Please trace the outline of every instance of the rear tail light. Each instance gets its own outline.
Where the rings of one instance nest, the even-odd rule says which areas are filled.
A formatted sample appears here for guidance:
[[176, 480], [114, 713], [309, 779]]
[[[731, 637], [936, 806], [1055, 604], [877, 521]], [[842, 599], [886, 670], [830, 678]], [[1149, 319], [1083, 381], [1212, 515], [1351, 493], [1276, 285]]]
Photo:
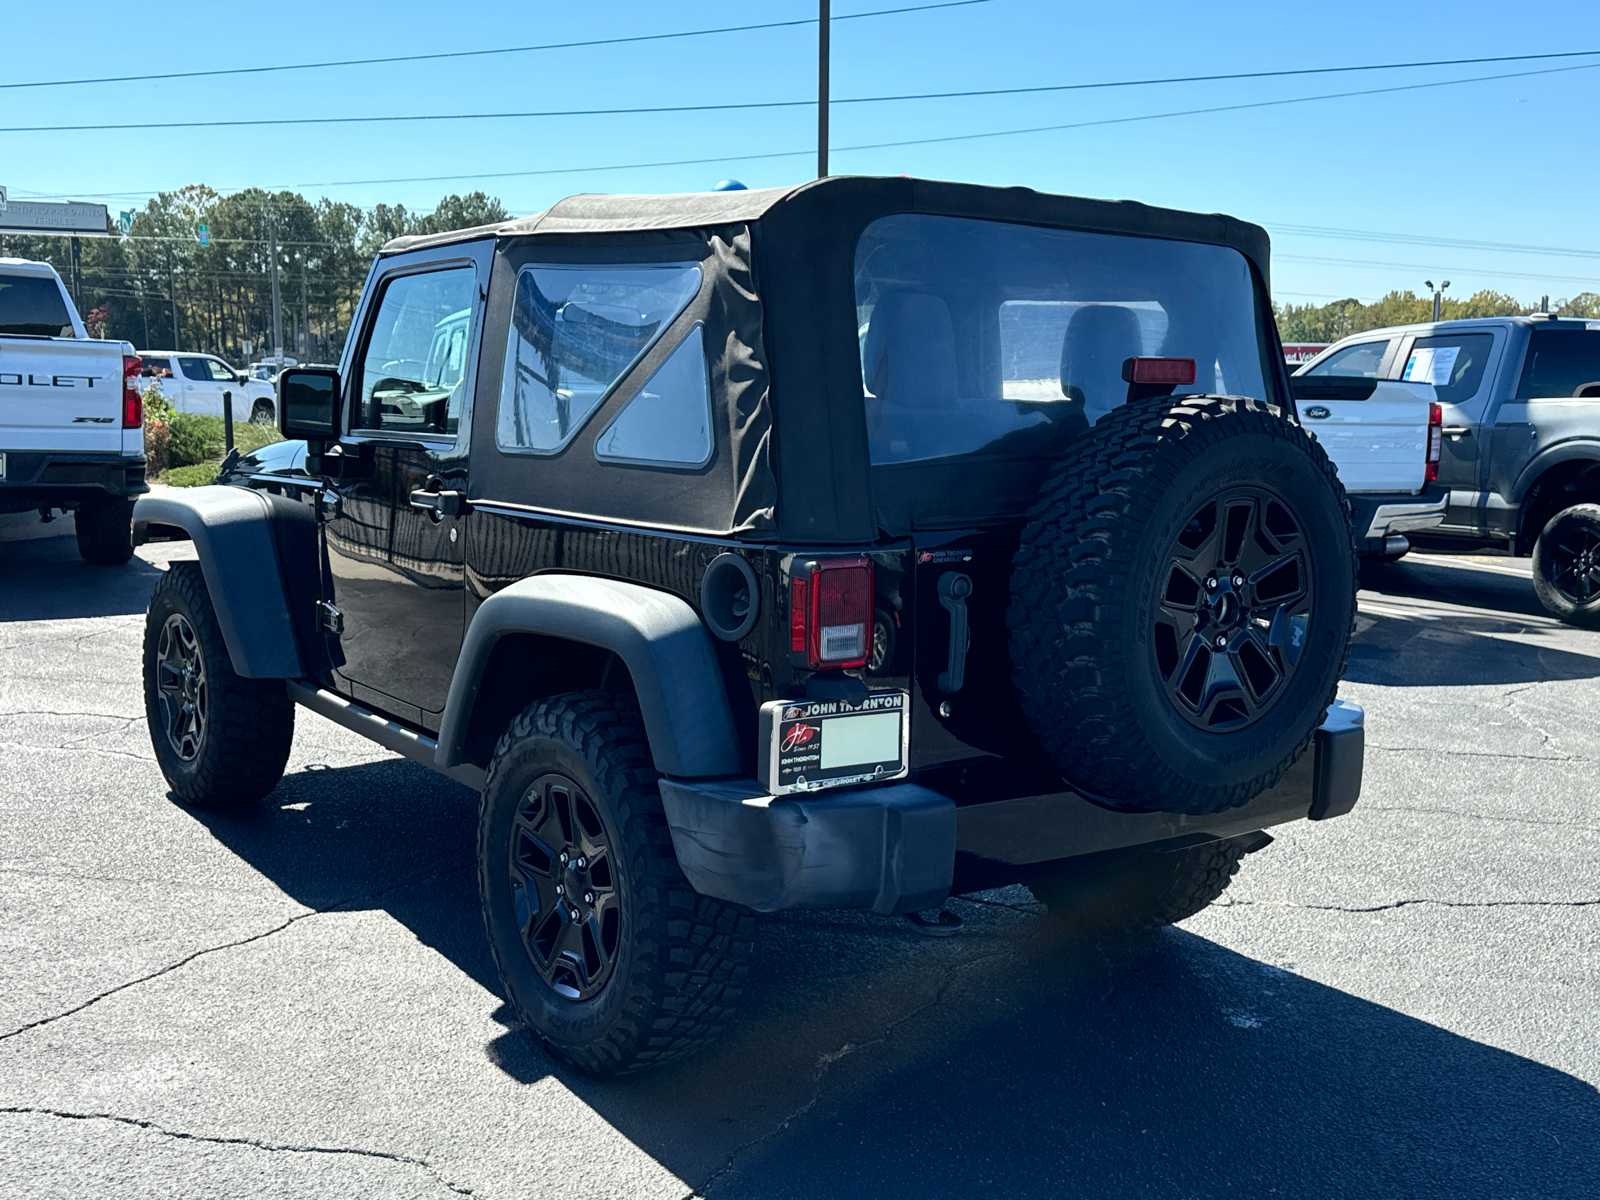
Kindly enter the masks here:
[[1442, 409], [1438, 402], [1430, 402], [1427, 441], [1425, 481], [1429, 483], [1437, 481], [1442, 450]]
[[122, 427], [126, 429], [140, 428], [143, 424], [143, 403], [138, 384], [142, 365], [140, 359], [136, 356], [124, 355], [122, 369]]
[[857, 558], [797, 564], [791, 584], [790, 649], [797, 656], [802, 656], [810, 669], [840, 669], [864, 666], [868, 660], [874, 614], [874, 570], [870, 559]]

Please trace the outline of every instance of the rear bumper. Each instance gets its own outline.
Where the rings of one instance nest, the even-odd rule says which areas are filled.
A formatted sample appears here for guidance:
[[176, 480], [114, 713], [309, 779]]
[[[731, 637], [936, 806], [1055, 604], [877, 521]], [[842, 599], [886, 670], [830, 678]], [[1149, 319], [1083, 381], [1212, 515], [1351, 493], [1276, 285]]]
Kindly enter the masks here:
[[975, 890], [1029, 877], [1041, 864], [1118, 849], [1174, 847], [1231, 837], [1299, 819], [1327, 819], [1351, 812], [1359, 797], [1364, 753], [1363, 711], [1356, 705], [1336, 701], [1308, 753], [1271, 789], [1242, 807], [1207, 816], [1112, 811], [1068, 792], [957, 806], [950, 797], [913, 783], [803, 796], [771, 797], [753, 781], [687, 782], [662, 779], [660, 791], [678, 859], [691, 885], [700, 893], [765, 912], [789, 908], [859, 908], [885, 914], [910, 912], [937, 905], [953, 891]]
[[47, 451], [5, 451], [5, 473], [0, 478], [0, 501], [10, 508], [76, 504], [88, 495], [107, 493], [124, 497], [134, 497], [150, 491], [146, 478], [147, 459], [142, 455], [133, 457], [112, 452], [78, 453]]
[[1358, 542], [1380, 540], [1390, 536], [1430, 529], [1441, 524], [1445, 516], [1448, 498], [1448, 491], [1440, 485], [1430, 483], [1420, 493], [1368, 494], [1349, 495], [1354, 533]]

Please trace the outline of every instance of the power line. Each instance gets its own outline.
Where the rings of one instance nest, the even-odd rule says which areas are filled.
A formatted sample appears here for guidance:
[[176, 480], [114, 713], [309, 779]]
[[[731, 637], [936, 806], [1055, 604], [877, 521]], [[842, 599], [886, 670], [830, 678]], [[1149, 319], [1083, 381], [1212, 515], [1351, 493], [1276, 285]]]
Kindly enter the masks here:
[[1293, 236], [1302, 236], [1425, 246], [1485, 250], [1496, 252], [1538, 254], [1568, 257], [1600, 258], [1600, 250], [1566, 248], [1416, 235], [1309, 226], [1270, 224], [1267, 229]]
[[1419, 272], [1448, 271], [1453, 275], [1474, 275], [1507, 278], [1583, 283], [1593, 285], [1600, 284], [1600, 276], [1571, 276], [1511, 271], [1492, 268], [1451, 267], [1434, 264], [1397, 263], [1324, 257], [1277, 254], [1273, 256], [1275, 262], [1291, 262], [1375, 268], [1391, 270], [1414, 270]]
[[[185, 72], [184, 79], [257, 74], [274, 72], [447, 60], [660, 41], [816, 25], [818, 17], [610, 38], [461, 51], [403, 55]], [[154, 77], [147, 73], [137, 75], [0, 83], [0, 89], [36, 88], [149, 81]], [[944, 2], [837, 15], [832, 18], [833, 22], [986, 4], [993, 0], [942, 0]]]
[[[808, 99], [576, 109], [428, 114], [355, 115], [289, 118], [254, 118], [221, 120], [0, 127], [0, 133], [119, 131], [254, 127], [278, 127], [561, 118], [627, 115], [658, 115], [803, 108], [815, 107], [816, 100]], [[1356, 72], [1430, 68], [1440, 66], [1561, 59], [1600, 56], [1600, 50], [1589, 51], [1406, 62], [1085, 83], [837, 98], [829, 102], [835, 106], [949, 99], [964, 99], [1205, 82], [1250, 80]], [[1409, 86], [1414, 87], [1442, 86], [1475, 80], [1449, 80]], [[1398, 88], [1346, 93], [1340, 95], [1367, 95]], [[1512, 78], [1517, 75], [1496, 75], [1484, 79]], [[1595, 63], [1556, 70], [1583, 69]]]
[[[1360, 97], [1600, 68], [1598, 63], [1361, 90], [1144, 114], [1132, 116], [974, 133], [831, 147], [830, 154], [898, 148], [1089, 128], [1233, 111], [1275, 107], [1334, 99]], [[412, 183], [497, 180], [674, 167], [725, 164], [813, 156], [815, 147], [795, 150], [721, 155], [695, 158], [500, 172], [299, 182], [268, 185], [264, 190], [279, 189], [383, 185]]]

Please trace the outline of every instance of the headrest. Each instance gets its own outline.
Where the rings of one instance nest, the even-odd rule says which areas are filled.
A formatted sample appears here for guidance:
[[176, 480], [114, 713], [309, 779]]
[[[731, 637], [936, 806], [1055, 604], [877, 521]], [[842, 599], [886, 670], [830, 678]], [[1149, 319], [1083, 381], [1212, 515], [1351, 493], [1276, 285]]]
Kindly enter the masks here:
[[1122, 388], [1121, 369], [1126, 358], [1140, 356], [1143, 343], [1141, 328], [1136, 314], [1128, 308], [1111, 305], [1086, 305], [1073, 314], [1068, 323], [1063, 340], [1060, 373], [1062, 392], [1070, 396], [1073, 386], [1086, 395], [1089, 389], [1110, 386]]
[[882, 403], [930, 408], [950, 404], [957, 396], [957, 374], [953, 325], [948, 306], [940, 297], [921, 293], [897, 292], [880, 297], [872, 312], [864, 350], [865, 375], [868, 389]]

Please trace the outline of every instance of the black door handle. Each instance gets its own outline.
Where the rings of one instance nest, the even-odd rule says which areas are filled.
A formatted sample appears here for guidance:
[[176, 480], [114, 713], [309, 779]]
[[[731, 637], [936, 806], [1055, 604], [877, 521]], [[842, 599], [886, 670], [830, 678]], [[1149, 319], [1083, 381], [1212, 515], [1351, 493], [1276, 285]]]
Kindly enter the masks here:
[[447, 516], [460, 516], [469, 510], [464, 492], [445, 490], [418, 490], [410, 493], [409, 502], [411, 507], [428, 512], [434, 521], [440, 521]]
[[965, 659], [969, 645], [969, 632], [966, 599], [971, 594], [973, 585], [970, 577], [958, 572], [947, 572], [939, 579], [937, 587], [940, 604], [950, 613], [950, 631], [947, 670], [940, 673], [937, 683], [942, 692], [953, 693], [958, 691], [963, 687]]

